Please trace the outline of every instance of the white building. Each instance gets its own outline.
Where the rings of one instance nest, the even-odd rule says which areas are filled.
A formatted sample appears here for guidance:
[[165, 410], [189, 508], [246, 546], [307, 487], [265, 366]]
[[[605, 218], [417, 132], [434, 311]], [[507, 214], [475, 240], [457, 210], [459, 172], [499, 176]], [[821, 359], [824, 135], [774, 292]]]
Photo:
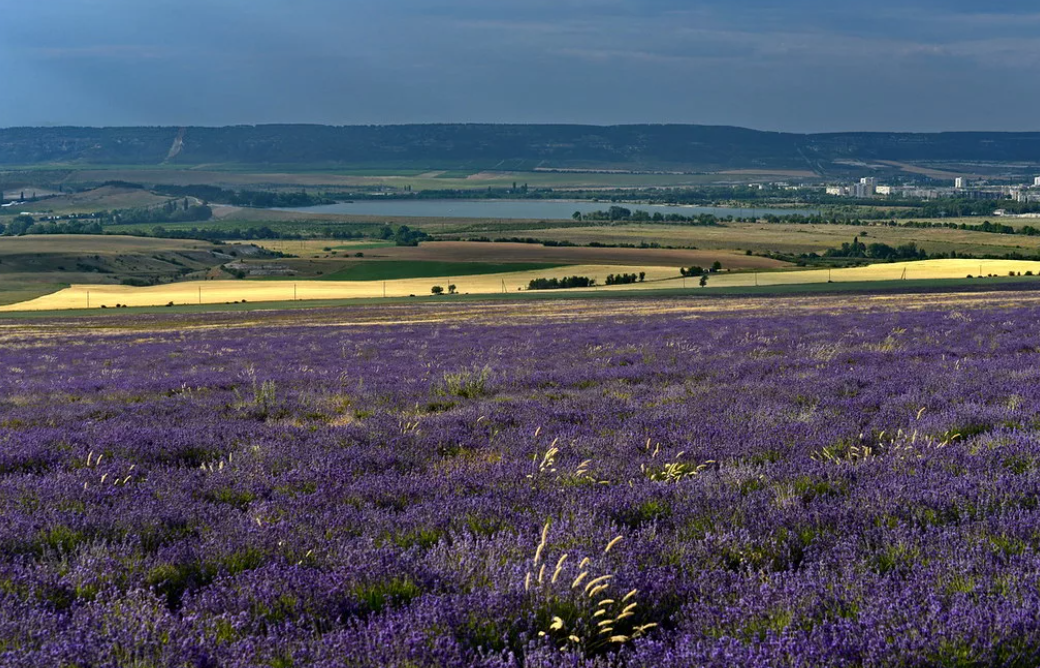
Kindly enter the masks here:
[[863, 177], [858, 184], [855, 184], [853, 188], [855, 197], [860, 198], [869, 198], [875, 196], [877, 184], [876, 178], [872, 177]]
[[966, 186], [966, 180], [962, 177], [956, 177], [954, 187], [957, 189], [964, 189]]
[[1040, 187], [1040, 176], [1034, 177], [1034, 181], [1033, 186], [1036, 187]]

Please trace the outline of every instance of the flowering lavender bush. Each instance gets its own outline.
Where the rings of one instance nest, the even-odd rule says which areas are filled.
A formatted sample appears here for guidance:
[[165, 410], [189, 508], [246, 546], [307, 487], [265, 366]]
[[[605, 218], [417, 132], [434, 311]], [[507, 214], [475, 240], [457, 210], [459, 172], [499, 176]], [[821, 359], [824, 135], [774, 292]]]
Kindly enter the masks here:
[[[626, 317], [615, 315], [533, 325], [420, 323], [350, 327], [294, 313], [264, 325], [242, 315], [159, 321], [124, 315], [75, 331], [6, 332], [0, 362], [0, 666], [943, 666], [1038, 665], [1040, 643], [1040, 307], [952, 310], [933, 306], [917, 311]], [[357, 309], [334, 312], [336, 320], [366, 319]]]

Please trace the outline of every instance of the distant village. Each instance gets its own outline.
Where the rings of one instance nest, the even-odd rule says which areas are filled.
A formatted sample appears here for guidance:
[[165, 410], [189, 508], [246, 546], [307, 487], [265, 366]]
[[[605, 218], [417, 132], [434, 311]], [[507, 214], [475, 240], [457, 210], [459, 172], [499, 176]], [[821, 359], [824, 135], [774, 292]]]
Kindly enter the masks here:
[[865, 177], [850, 185], [830, 185], [825, 189], [828, 195], [861, 199], [880, 197], [888, 197], [904, 199], [928, 199], [951, 198], [986, 200], [1000, 200], [1009, 199], [1018, 202], [1040, 202], [1040, 176], [1036, 176], [1032, 183], [996, 185], [984, 180], [972, 182], [963, 177], [955, 178], [952, 187], [925, 187], [913, 185], [899, 186], [878, 184], [876, 177]]

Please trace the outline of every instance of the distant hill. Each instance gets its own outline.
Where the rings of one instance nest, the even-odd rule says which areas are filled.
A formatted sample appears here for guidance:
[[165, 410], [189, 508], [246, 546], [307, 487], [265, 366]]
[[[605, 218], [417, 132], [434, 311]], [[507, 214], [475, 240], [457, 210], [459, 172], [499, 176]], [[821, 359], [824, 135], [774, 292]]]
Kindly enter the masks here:
[[615, 126], [443, 124], [437, 125], [367, 126], [273, 125], [220, 127], [22, 128], [0, 129], [0, 166], [80, 165], [173, 166], [209, 165], [302, 168], [497, 169], [501, 170], [568, 169], [616, 169], [646, 171], [809, 170], [822, 174], [844, 169], [851, 163], [883, 160], [910, 163], [1040, 163], [1040, 133], [845, 133], [808, 135], [768, 132], [731, 127], [684, 125], [637, 125]]

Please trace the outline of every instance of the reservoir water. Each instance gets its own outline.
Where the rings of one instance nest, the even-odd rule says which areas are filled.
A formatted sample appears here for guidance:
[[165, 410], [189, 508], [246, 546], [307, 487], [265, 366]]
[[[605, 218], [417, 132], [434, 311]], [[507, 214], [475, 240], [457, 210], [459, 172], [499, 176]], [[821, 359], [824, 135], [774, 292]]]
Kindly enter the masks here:
[[[615, 203], [607, 202], [540, 200], [389, 200], [367, 200], [281, 210], [326, 214], [343, 214], [451, 218], [544, 220], [571, 219], [576, 210], [585, 214], [609, 209]], [[807, 209], [711, 207], [635, 204], [618, 204], [633, 211], [639, 210], [666, 215], [672, 213], [688, 216], [710, 214], [721, 218], [730, 217], [754, 217], [766, 215], [814, 215], [820, 211]]]

